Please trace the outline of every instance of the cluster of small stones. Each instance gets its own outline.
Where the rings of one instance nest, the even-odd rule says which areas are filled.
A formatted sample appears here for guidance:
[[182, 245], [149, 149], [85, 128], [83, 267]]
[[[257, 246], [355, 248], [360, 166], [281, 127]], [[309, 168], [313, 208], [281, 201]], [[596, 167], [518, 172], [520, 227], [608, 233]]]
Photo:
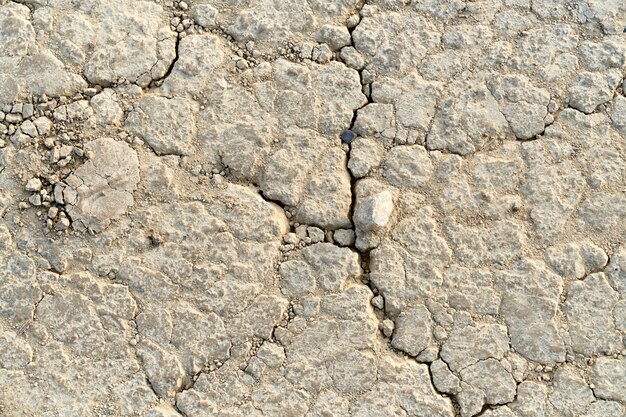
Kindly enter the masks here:
[[0, 1], [0, 416], [296, 416], [595, 417], [626, 416], [626, 100], [624, 96], [626, 50], [619, 19], [626, 11], [618, 2], [510, 0], [448, 1], [345, 0], [224, 2], [100, 0], [77, 2]]

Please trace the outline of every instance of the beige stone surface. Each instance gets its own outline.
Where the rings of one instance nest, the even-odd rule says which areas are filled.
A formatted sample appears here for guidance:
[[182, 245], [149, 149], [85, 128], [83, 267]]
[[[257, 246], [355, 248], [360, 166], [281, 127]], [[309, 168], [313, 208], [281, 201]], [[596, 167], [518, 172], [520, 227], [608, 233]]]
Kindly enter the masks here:
[[626, 417], [626, 82], [625, 4], [619, 1], [493, 0], [452, 1], [340, 0], [89, 0], [0, 0], [0, 416], [269, 417], [440, 417]]

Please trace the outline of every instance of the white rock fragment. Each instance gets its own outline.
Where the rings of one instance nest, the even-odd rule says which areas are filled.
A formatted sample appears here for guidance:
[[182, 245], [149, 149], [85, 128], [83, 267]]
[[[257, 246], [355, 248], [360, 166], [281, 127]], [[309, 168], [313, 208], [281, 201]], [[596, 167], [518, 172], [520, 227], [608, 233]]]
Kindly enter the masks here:
[[362, 69], [365, 64], [364, 60], [360, 53], [352, 46], [347, 46], [342, 48], [340, 53], [340, 57], [343, 62], [350, 68], [357, 70]]
[[351, 39], [350, 34], [345, 26], [336, 26], [327, 24], [322, 26], [314, 35], [314, 39], [318, 42], [327, 44], [332, 51], [337, 51], [345, 46], [350, 45]]
[[546, 258], [551, 267], [558, 273], [565, 277], [573, 277], [580, 279], [591, 272], [598, 271], [604, 268], [608, 261], [608, 257], [602, 249], [589, 240], [585, 240], [580, 242], [572, 242], [551, 247], [546, 250]]
[[312, 60], [320, 64], [325, 64], [329, 63], [333, 55], [331, 48], [325, 43], [320, 43], [322, 44], [317, 45], [313, 48], [312, 55]]
[[19, 84], [20, 90], [28, 92], [33, 95], [40, 96], [44, 94], [55, 97], [62, 96], [71, 96], [87, 87], [87, 84], [83, 78], [66, 70], [64, 64], [48, 50], [44, 50], [39, 53], [35, 53], [24, 57], [15, 69], [16, 73], [20, 73]]
[[395, 328], [395, 324], [393, 321], [389, 319], [384, 319], [380, 326], [381, 330], [386, 337], [391, 337], [393, 333]]
[[380, 134], [394, 125], [394, 119], [393, 115], [394, 109], [392, 105], [379, 103], [371, 103], [357, 110], [357, 117], [353, 128], [354, 132], [363, 137], [373, 136], [377, 134]]
[[41, 206], [42, 200], [41, 201], [41, 196], [38, 194], [33, 194], [35, 195], [31, 195], [28, 200], [29, 200], [30, 204], [34, 206]]
[[[377, 295], [372, 298], [371, 303], [374, 307], [380, 310], [382, 310], [384, 307], [384, 299], [381, 295]], [[394, 326], [395, 328], [395, 323]]]
[[94, 111], [95, 115], [99, 123], [110, 125], [117, 125], [122, 121], [124, 114], [122, 109], [116, 100], [117, 96], [112, 89], [105, 89], [101, 92], [90, 99], [90, 104]]
[[42, 188], [42, 183], [40, 179], [36, 178], [31, 178], [27, 183], [25, 187], [26, 191], [36, 192], [40, 191]]
[[458, 377], [451, 372], [445, 362], [439, 359], [430, 364], [430, 371], [432, 375], [433, 383], [438, 391], [450, 394], [457, 394], [460, 390], [460, 381]]
[[[213, 215], [227, 224], [236, 224], [237, 226], [230, 229], [230, 233], [239, 240], [250, 240], [258, 242], [267, 242], [280, 238], [289, 232], [289, 223], [283, 209], [273, 203], [269, 203], [260, 196], [257, 191], [252, 188], [233, 184], [229, 184], [225, 189], [209, 202], [208, 207]], [[258, 222], [259, 218], [263, 218], [264, 222]]]
[[319, 243], [324, 241], [324, 239], [325, 235], [323, 230], [317, 227], [312, 226], [308, 226], [310, 227], [307, 227], [307, 234], [309, 238], [310, 238], [312, 243]]
[[429, 344], [432, 337], [432, 320], [429, 312], [424, 305], [420, 305], [404, 311], [396, 318], [394, 334], [391, 342], [392, 346], [407, 353], [412, 356], [418, 356]]
[[355, 211], [354, 218], [355, 223], [359, 231], [366, 232], [379, 232], [388, 227], [394, 208], [394, 197], [392, 191], [386, 190], [377, 194], [371, 195], [359, 202]]
[[282, 364], [283, 364], [286, 358], [285, 352], [283, 347], [276, 343], [265, 341], [257, 351], [257, 357], [265, 363], [268, 367], [273, 368], [278, 368]]
[[287, 244], [291, 244], [295, 245], [299, 243], [299, 239], [297, 235], [295, 233], [291, 232], [290, 232], [283, 237], [283, 241]]
[[348, 163], [348, 167], [353, 176], [357, 178], [361, 178], [366, 176], [373, 170], [381, 165], [384, 157], [384, 149], [382, 145], [378, 140], [371, 138], [366, 138], [358, 137], [351, 143], [350, 157]]
[[29, 120], [27, 120], [21, 124], [20, 127], [21, 132], [27, 135], [27, 136], [34, 137], [38, 136], [38, 132], [36, 127], [34, 123]]
[[339, 229], [334, 231], [333, 237], [336, 243], [342, 246], [350, 246], [354, 244], [355, 240], [355, 232], [350, 229]]
[[51, 132], [52, 126], [52, 122], [46, 117], [42, 116], [35, 119], [33, 122], [36, 128], [39, 135], [44, 136]]

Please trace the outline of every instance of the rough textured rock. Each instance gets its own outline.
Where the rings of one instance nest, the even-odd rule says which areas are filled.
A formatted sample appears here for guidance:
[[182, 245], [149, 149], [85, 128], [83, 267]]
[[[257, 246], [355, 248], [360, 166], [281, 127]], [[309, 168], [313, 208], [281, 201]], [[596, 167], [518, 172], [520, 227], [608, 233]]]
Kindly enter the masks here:
[[188, 100], [175, 98], [171, 99], [155, 96], [145, 96], [137, 103], [137, 107], [127, 118], [126, 125], [130, 131], [144, 139], [157, 155], [166, 155], [170, 154], [185, 155], [191, 153], [192, 147], [196, 134], [195, 120], [196, 104]]
[[441, 350], [441, 357], [448, 365], [452, 371], [458, 371], [478, 362], [490, 358], [501, 359], [508, 348], [509, 341], [504, 328], [498, 325], [481, 325], [476, 327], [472, 326], [466, 326], [459, 329], [454, 329], [450, 334]]
[[412, 309], [403, 311], [396, 319], [395, 328], [391, 343], [393, 347], [403, 351], [412, 356], [417, 356], [429, 345], [431, 338], [431, 330], [432, 322], [430, 318], [430, 314], [424, 306], [418, 306]]
[[572, 346], [574, 351], [588, 355], [595, 353], [610, 353], [623, 348], [622, 336], [615, 326], [615, 321], [612, 316], [618, 296], [608, 283], [605, 273], [596, 273], [587, 277], [582, 281], [577, 281], [570, 284], [567, 290], [567, 298], [564, 304], [564, 308], [567, 315]]
[[138, 159], [135, 152], [127, 144], [108, 138], [104, 138], [88, 143], [85, 147], [92, 157], [65, 180], [66, 186], [63, 186], [63, 195], [67, 211], [74, 223], [74, 227], [99, 232], [108, 226], [112, 220], [120, 217], [134, 202], [132, 192], [136, 189], [139, 179]]
[[600, 358], [593, 367], [591, 373], [591, 380], [595, 387], [593, 389], [596, 397], [604, 399], [624, 402], [626, 398], [626, 371], [626, 363], [623, 359], [619, 359]]
[[626, 330], [626, 176], [623, 5], [620, 1], [494, 0], [458, 1], [343, 0], [271, 1], [0, 0], [0, 416], [325, 416], [600, 417], [625, 415], [624, 337]]
[[[511, 271], [500, 274], [498, 286], [504, 291], [506, 287], [506, 294], [503, 298], [500, 308], [500, 313], [506, 320], [511, 338], [511, 344], [520, 353], [529, 359], [542, 363], [563, 362], [565, 354], [565, 346], [557, 328], [555, 318], [558, 298], [562, 290], [562, 280], [557, 276], [549, 272], [544, 265], [538, 262], [519, 262]], [[519, 279], [522, 275], [527, 279]]]
[[557, 410], [567, 416], [572, 416], [577, 414], [578, 410], [583, 410], [595, 400], [593, 391], [589, 387], [580, 372], [572, 367], [563, 367], [556, 371], [554, 377], [553, 391], [549, 395], [549, 401]]
[[461, 370], [460, 372], [461, 380], [483, 393], [485, 403], [490, 404], [504, 404], [513, 401], [516, 393], [516, 384], [512, 377], [496, 359], [486, 359]]

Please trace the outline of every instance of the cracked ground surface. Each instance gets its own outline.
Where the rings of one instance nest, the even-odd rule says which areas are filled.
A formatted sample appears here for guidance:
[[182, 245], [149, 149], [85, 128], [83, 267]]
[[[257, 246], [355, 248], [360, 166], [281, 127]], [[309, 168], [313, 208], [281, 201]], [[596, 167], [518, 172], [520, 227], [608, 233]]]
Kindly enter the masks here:
[[142, 416], [473, 417], [626, 417], [626, 55], [626, 5], [620, 0], [283, 0], [158, 0], [0, 0], [0, 416]]

